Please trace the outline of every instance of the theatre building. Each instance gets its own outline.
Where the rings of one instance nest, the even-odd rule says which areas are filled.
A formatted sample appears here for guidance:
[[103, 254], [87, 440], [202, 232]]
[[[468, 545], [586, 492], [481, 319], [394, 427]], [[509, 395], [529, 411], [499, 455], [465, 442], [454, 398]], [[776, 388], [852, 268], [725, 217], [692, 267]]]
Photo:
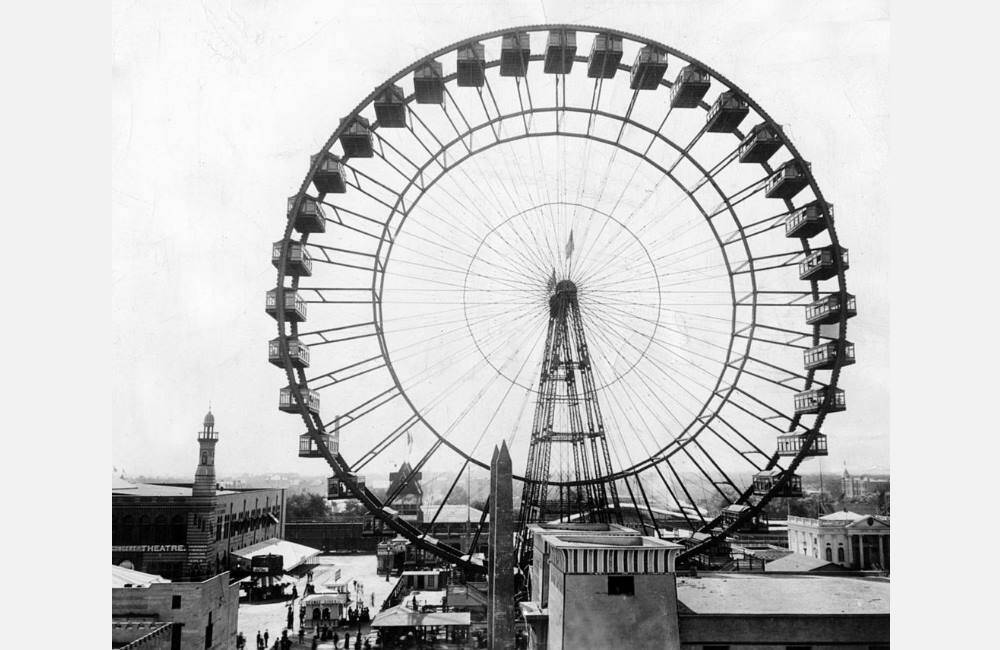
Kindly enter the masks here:
[[283, 538], [285, 531], [285, 494], [283, 489], [219, 489], [215, 481], [214, 454], [219, 434], [214, 428], [214, 415], [210, 412], [204, 417], [203, 430], [198, 433], [199, 459], [193, 483], [173, 484], [139, 484], [116, 478], [112, 486], [112, 564], [178, 581], [204, 580], [230, 568], [230, 553], [270, 538]]

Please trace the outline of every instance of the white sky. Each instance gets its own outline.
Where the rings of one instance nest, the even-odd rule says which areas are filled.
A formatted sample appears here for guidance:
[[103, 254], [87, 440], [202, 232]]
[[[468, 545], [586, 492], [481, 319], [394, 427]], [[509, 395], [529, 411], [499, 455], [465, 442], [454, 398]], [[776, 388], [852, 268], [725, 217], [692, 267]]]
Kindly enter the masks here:
[[302, 422], [277, 411], [275, 401], [284, 376], [266, 361], [266, 342], [275, 335], [274, 323], [263, 311], [264, 291], [275, 283], [269, 246], [282, 232], [286, 197], [296, 190], [314, 153], [344, 115], [385, 78], [426, 53], [462, 38], [506, 26], [551, 22], [607, 25], [667, 43], [709, 64], [747, 91], [788, 131], [837, 210], [839, 238], [850, 250], [849, 290], [858, 296], [859, 315], [849, 329], [860, 361], [842, 374], [850, 409], [827, 419], [831, 450], [823, 469], [837, 472], [843, 460], [856, 471], [888, 467], [889, 336], [887, 158], [889, 29], [886, 2], [807, 2], [741, 2], [523, 2], [478, 4], [467, 2], [373, 3], [347, 2], [113, 3], [113, 262], [113, 463], [131, 473], [193, 474], [196, 461], [194, 436], [210, 399], [222, 437], [216, 463], [220, 473], [280, 471], [322, 473], [320, 466], [296, 458], [294, 441]]

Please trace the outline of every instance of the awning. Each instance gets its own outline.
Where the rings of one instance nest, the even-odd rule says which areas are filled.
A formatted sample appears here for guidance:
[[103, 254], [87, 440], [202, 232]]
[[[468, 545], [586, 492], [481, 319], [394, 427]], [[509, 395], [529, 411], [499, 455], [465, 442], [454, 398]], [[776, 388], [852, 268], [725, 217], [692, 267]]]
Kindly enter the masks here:
[[316, 549], [277, 538], [272, 538], [232, 552], [233, 554], [246, 559], [262, 555], [280, 555], [283, 559], [283, 571], [287, 573], [307, 560], [320, 554], [320, 550]]
[[404, 603], [388, 609], [376, 614], [371, 624], [373, 628], [407, 627], [471, 626], [471, 614], [467, 612], [417, 612], [411, 609]]

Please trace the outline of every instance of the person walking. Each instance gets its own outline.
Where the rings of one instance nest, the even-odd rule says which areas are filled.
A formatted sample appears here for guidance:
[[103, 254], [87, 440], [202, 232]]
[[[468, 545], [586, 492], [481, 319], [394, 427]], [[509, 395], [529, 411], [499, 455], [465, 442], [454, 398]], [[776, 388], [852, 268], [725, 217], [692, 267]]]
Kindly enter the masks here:
[[298, 638], [299, 644], [305, 643], [304, 642], [304, 638], [305, 632], [304, 628], [300, 626], [298, 633]]
[[339, 641], [339, 634], [336, 632], [334, 632], [333, 637], [333, 644], [335, 649], [338, 645]]
[[256, 646], [258, 650], [261, 650], [264, 646], [264, 642], [260, 632], [258, 629], [256, 637]]
[[287, 622], [286, 629], [293, 629], [294, 623], [294, 619], [292, 606], [290, 604], [287, 610], [286, 622]]
[[344, 637], [344, 646], [345, 650], [349, 650], [350, 648], [350, 634], [351, 633], [347, 632]]
[[267, 648], [269, 640], [269, 631], [266, 629], [264, 632], [263, 638], [264, 644], [263, 644], [265, 648]]

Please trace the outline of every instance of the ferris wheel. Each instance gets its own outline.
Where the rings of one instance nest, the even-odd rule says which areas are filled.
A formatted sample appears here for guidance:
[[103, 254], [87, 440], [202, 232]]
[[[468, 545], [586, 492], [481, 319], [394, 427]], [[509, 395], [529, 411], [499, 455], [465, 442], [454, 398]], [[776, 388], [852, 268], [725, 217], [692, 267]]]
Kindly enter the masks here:
[[[301, 187], [288, 201], [285, 230], [271, 251], [278, 282], [267, 294], [267, 311], [278, 322], [268, 359], [288, 376], [278, 407], [303, 419], [299, 456], [325, 459], [332, 469], [330, 496], [356, 497], [380, 520], [415, 544], [469, 570], [483, 570], [473, 551], [487, 522], [485, 512], [469, 521], [472, 540], [464, 546], [434, 537], [435, 525], [450, 506], [468, 507], [470, 482], [487, 476], [494, 445], [506, 441], [523, 499], [534, 499], [533, 519], [622, 515], [646, 534], [661, 534], [664, 518], [691, 534], [684, 557], [694, 557], [752, 518], [774, 497], [801, 496], [800, 462], [826, 453], [825, 416], [847, 408], [839, 371], [855, 361], [846, 323], [857, 311], [845, 279], [849, 256], [836, 237], [832, 206], [822, 195], [810, 167], [781, 128], [746, 92], [702, 62], [659, 42], [611, 29], [576, 25], [537, 25], [482, 34], [436, 51], [387, 79], [345, 117], [311, 160]], [[436, 471], [442, 477], [431, 506], [417, 517], [401, 514], [398, 501], [407, 483]], [[407, 462], [385, 495], [376, 495], [362, 477], [405, 458]]]

